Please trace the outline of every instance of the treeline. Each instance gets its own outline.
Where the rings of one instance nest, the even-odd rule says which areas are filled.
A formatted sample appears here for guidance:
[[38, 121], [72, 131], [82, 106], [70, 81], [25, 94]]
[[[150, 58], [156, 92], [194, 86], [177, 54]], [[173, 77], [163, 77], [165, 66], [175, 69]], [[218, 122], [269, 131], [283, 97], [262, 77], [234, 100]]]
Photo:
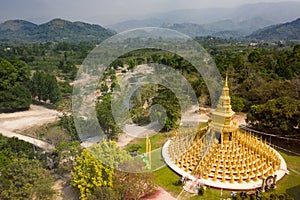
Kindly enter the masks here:
[[[299, 116], [300, 82], [299, 78], [300, 74], [300, 45], [295, 45], [291, 47], [273, 46], [251, 47], [246, 44], [233, 44], [229, 45], [211, 43], [210, 45], [206, 44], [207, 51], [211, 53], [223, 77], [228, 70], [229, 74], [229, 82], [232, 104], [233, 109], [237, 112], [249, 112], [247, 120], [249, 124], [258, 129], [264, 131], [286, 135], [290, 135], [299, 134]], [[128, 53], [116, 60], [112, 64], [113, 69], [118, 69], [118, 66], [128, 66], [122, 68], [122, 72], [125, 73], [140, 64], [147, 63], [159, 63], [171, 66], [185, 76], [192, 86], [197, 96], [201, 106], [210, 106], [209, 94], [203, 79], [191, 65], [182, 58], [174, 54], [151, 49], [146, 50], [140, 50]], [[175, 118], [168, 114], [168, 121], [169, 127], [164, 128], [169, 129], [174, 128], [180, 117], [179, 112], [181, 111], [177, 108], [178, 99], [173, 99], [171, 103], [172, 95], [172, 91], [166, 97], [160, 98], [169, 92], [162, 90], [161, 86], [148, 86], [136, 91], [131, 100], [131, 108], [130, 113], [135, 123], [144, 124], [149, 122], [149, 107], [156, 103], [155, 99], [165, 99], [162, 105], [167, 105], [167, 112], [172, 113]], [[274, 113], [285, 113], [281, 115]], [[288, 104], [292, 109], [287, 108]]]
[[60, 90], [55, 75], [47, 74], [43, 72], [35, 72], [31, 77], [31, 71], [29, 66], [25, 62], [13, 60], [11, 61], [0, 59], [0, 112], [9, 112], [28, 109], [33, 100], [36, 99], [40, 102], [42, 100], [46, 102], [56, 103], [60, 100], [61, 96]]
[[18, 44], [8, 43], [0, 43], [0, 87], [1, 91], [0, 104], [0, 112], [10, 112], [20, 110], [28, 109], [33, 100], [46, 102], [53, 104], [61, 103], [61, 107], [65, 107], [66, 102], [69, 101], [72, 91], [72, 87], [70, 86], [70, 82], [75, 79], [77, 71], [77, 65], [80, 65], [83, 60], [91, 49], [94, 48], [94, 44], [89, 42], [71, 43], [64, 42], [62, 43], [54, 43], [49, 42], [45, 43]]
[[[300, 45], [290, 44], [286, 46], [279, 45], [275, 46], [262, 44], [257, 47], [252, 47], [234, 40], [214, 38], [198, 38], [199, 41], [213, 57], [218, 68], [224, 78], [227, 69], [229, 73], [229, 82], [233, 109], [237, 112], [251, 112], [248, 118], [249, 123], [261, 130], [268, 131], [267, 126], [260, 124], [261, 116], [257, 111], [262, 109], [253, 110], [252, 106], [263, 106], [270, 100], [283, 101], [282, 97], [294, 99], [300, 99], [299, 91], [300, 59]], [[13, 44], [0, 44], [0, 55], [3, 59], [0, 65], [8, 65], [1, 68], [1, 94], [0, 110], [25, 109], [30, 105], [32, 99], [54, 102], [63, 102], [70, 110], [70, 98], [72, 90], [70, 83], [76, 76], [77, 69], [90, 50], [94, 48], [95, 44], [86, 42], [76, 43], [59, 43]], [[141, 64], [150, 63], [159, 63], [170, 66], [177, 70], [188, 80], [196, 94], [201, 106], [210, 106], [210, 100], [209, 93], [203, 79], [189, 62], [177, 55], [171, 53], [153, 49], [144, 49], [127, 53], [114, 61], [109, 70], [105, 73], [99, 89], [104, 96], [110, 93], [114, 87], [118, 86], [116, 72], [126, 73]], [[149, 108], [158, 101], [168, 107], [168, 126], [164, 129], [171, 129], [177, 127], [180, 118], [178, 106], [168, 106], [177, 105], [178, 99], [173, 98], [174, 94], [166, 88], [150, 86], [142, 89], [145, 91], [136, 91], [142, 94], [141, 98], [131, 98], [132, 107], [130, 113], [135, 123], [144, 124], [149, 122]], [[293, 129], [280, 128], [274, 123], [275, 129], [286, 134], [299, 132], [298, 122], [293, 122]], [[104, 126], [109, 135], [120, 131], [113, 122], [113, 117]], [[105, 113], [105, 105], [109, 105], [107, 98], [99, 101], [97, 106]], [[100, 113], [98, 115], [100, 123], [105, 123], [107, 117]], [[167, 95], [169, 99], [174, 99], [174, 102], [163, 102], [162, 97]], [[6, 85], [7, 77], [11, 72], [10, 85]], [[278, 121], [273, 117], [268, 115], [268, 119]], [[297, 116], [297, 110], [290, 115]], [[59, 81], [55, 84], [54, 75]], [[106, 82], [105, 79], [110, 79], [112, 83]], [[290, 118], [280, 120], [290, 121]], [[20, 78], [14, 80], [15, 75]], [[3, 70], [8, 67], [12, 70]], [[53, 88], [52, 93], [48, 91]], [[21, 72], [24, 69], [26, 73]]]
[[49, 171], [46, 170], [47, 162], [47, 156], [41, 153], [40, 149], [34, 148], [32, 144], [19, 140], [16, 138], [4, 138], [0, 133], [0, 170], [1, 174], [0, 179], [0, 199], [6, 200], [19, 199], [37, 199], [41, 200], [47, 199], [51, 199], [56, 192], [51, 188], [53, 185], [53, 181]]
[[[228, 67], [230, 82], [231, 96], [233, 101], [233, 105], [237, 111], [243, 111], [248, 113], [247, 122], [255, 128], [266, 132], [270, 132], [285, 135], [299, 135], [300, 132], [299, 127], [300, 123], [299, 119], [300, 113], [299, 105], [300, 93], [300, 45], [296, 45], [292, 49], [284, 48], [269, 49], [263, 48], [251, 49], [241, 52], [235, 52], [228, 49], [224, 51], [216, 51], [214, 56], [217, 64], [221, 72], [225, 70], [224, 65]], [[236, 98], [240, 100], [240, 105], [236, 106]]]

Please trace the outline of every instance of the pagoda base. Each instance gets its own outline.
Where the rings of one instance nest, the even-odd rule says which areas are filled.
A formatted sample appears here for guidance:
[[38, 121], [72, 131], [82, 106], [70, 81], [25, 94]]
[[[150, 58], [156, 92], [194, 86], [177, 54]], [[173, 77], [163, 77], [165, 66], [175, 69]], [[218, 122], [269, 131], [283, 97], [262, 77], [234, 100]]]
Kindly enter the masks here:
[[[201, 185], [205, 185], [209, 187], [228, 190], [242, 191], [253, 190], [257, 189], [262, 187], [262, 181], [263, 180], [259, 179], [256, 181], [251, 180], [250, 182], [245, 182], [244, 180], [241, 184], [236, 180], [231, 183], [230, 184], [230, 181], [221, 182], [223, 181], [218, 179], [214, 180], [213, 179], [213, 178], [204, 179], [203, 177], [196, 177], [189, 172], [184, 171], [184, 170], [176, 165], [170, 156], [168, 151], [171, 140], [168, 140], [164, 145], [162, 149], [162, 155], [167, 165], [174, 171], [183, 177], [185, 177], [189, 180], [195, 185], [199, 184]], [[275, 171], [273, 175], [277, 175], [277, 181], [281, 180], [285, 175], [288, 172], [286, 163], [282, 156], [276, 151], [277, 154], [281, 161], [280, 165], [280, 169]]]

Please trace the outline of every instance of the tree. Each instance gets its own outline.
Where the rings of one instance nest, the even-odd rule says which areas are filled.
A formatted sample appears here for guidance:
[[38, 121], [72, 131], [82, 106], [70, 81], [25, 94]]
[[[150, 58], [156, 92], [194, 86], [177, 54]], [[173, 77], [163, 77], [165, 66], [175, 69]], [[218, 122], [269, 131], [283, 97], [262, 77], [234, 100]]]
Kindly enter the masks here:
[[115, 189], [114, 189], [107, 187], [97, 187], [93, 193], [92, 195], [88, 196], [87, 200], [97, 200], [101, 199], [110, 200], [122, 200], [120, 192]]
[[101, 102], [97, 103], [96, 107], [97, 117], [100, 125], [105, 134], [107, 135], [109, 139], [117, 139], [119, 133], [123, 132], [115, 122], [112, 112], [111, 103], [111, 98], [112, 98], [110, 94], [108, 94], [103, 97]]
[[25, 62], [18, 60], [13, 60], [11, 61], [10, 61], [13, 66], [17, 69], [17, 80], [18, 82], [25, 83], [30, 80], [30, 68]]
[[[152, 193], [155, 189], [156, 191], [156, 185], [154, 180], [154, 176], [150, 172], [144, 173], [131, 173], [120, 171], [115, 171], [114, 180], [114, 186], [123, 199], [130, 200], [132, 199], [137, 200], [146, 195]], [[133, 167], [139, 167], [137, 166], [130, 166]]]
[[35, 98], [37, 97], [39, 101], [42, 100], [42, 99], [44, 95], [44, 90], [46, 90], [42, 87], [44, 87], [43, 80], [43, 73], [38, 71], [39, 72], [34, 73], [34, 74], [31, 79], [30, 82], [30, 86], [32, 97]]
[[111, 64], [111, 66], [115, 69], [117, 69], [119, 67], [123, 67], [123, 63], [121, 59], [118, 59], [114, 60]]
[[284, 134], [291, 134], [295, 132], [300, 130], [295, 127], [299, 127], [300, 123], [300, 101], [298, 100], [287, 97], [283, 97], [279, 98], [270, 100], [266, 103], [261, 105], [252, 105], [247, 116], [246, 122], [253, 126], [266, 131], [271, 130], [276, 128], [280, 130]]
[[3, 111], [7, 112], [20, 110], [24, 110], [29, 109], [31, 102], [31, 95], [28, 89], [22, 85], [16, 84], [17, 85], [13, 86], [7, 90], [4, 90], [0, 91], [0, 112]]
[[79, 138], [75, 125], [74, 120], [72, 115], [68, 115], [65, 113], [63, 113], [63, 115], [59, 117], [58, 125], [66, 132], [71, 136], [72, 140], [79, 140]]
[[[124, 164], [131, 160], [131, 156], [127, 154], [127, 152], [118, 147], [114, 141], [108, 140], [110, 141], [104, 140], [101, 143], [95, 144], [88, 149], [84, 149], [81, 155], [77, 157], [75, 166], [72, 173], [73, 176], [72, 181], [72, 185], [79, 190], [82, 199], [86, 199], [95, 192], [97, 188], [110, 187], [108, 188], [115, 189], [114, 178], [114, 169], [119, 167], [120, 164]], [[99, 191], [95, 193], [98, 193], [99, 195], [103, 192]]]
[[259, 59], [260, 55], [260, 52], [256, 50], [252, 52], [251, 52], [248, 57], [248, 61], [251, 63], [255, 62]]
[[2, 199], [6, 200], [15, 199], [25, 200], [30, 199], [37, 199], [44, 200], [53, 198], [54, 192], [52, 188], [53, 183], [51, 177], [48, 172], [41, 168], [41, 164], [36, 160], [31, 160], [24, 158], [14, 159], [2, 172], [0, 179], [2, 183], [2, 190], [1, 195]]
[[29, 79], [29, 74], [30, 70], [27, 64], [21, 61], [11, 61], [11, 62], [1, 59], [0, 60], [0, 111], [11, 111], [28, 109], [30, 107], [31, 101], [30, 93], [26, 86], [26, 84]]
[[44, 101], [50, 100], [51, 103], [55, 103], [59, 101], [61, 98], [61, 93], [55, 76], [50, 74], [47, 74], [43, 72], [39, 72], [39, 71], [35, 73], [34, 74], [31, 79], [30, 83], [30, 87], [33, 99], [37, 97], [39, 101], [43, 100]]
[[122, 199], [128, 200], [135, 199], [139, 199], [143, 196], [154, 191], [156, 187], [154, 180], [153, 174], [149, 173], [142, 173], [145, 167], [145, 163], [140, 159], [135, 159], [131, 158], [128, 154], [119, 147], [118, 147], [114, 141], [104, 141], [99, 144], [92, 146], [91, 150], [95, 156], [97, 158], [109, 167], [114, 168], [113, 181], [113, 187], [97, 187], [93, 193], [90, 197], [90, 199], [109, 199], [113, 200]]
[[[94, 192], [88, 199], [91, 200], [101, 199], [114, 200], [137, 200], [146, 195], [152, 193], [155, 189], [156, 191], [156, 187], [153, 174], [149, 173], [131, 173], [115, 170], [113, 182], [113, 188], [104, 187], [100, 187], [96, 188]], [[135, 167], [137, 166], [133, 166], [131, 167]]]
[[117, 145], [115, 141], [107, 140], [102, 140], [101, 143], [93, 145], [89, 148], [89, 149], [97, 159], [101, 161], [101, 162], [109, 167], [113, 168], [117, 168], [121, 165], [131, 160], [131, 156], [125, 151], [123, 150], [118, 146]]
[[240, 97], [232, 96], [231, 95], [231, 100], [232, 110], [234, 110], [236, 112], [241, 112], [244, 108], [245, 104], [244, 106], [244, 99]]
[[76, 164], [73, 169], [72, 174], [72, 180], [71, 182], [72, 186], [79, 190], [80, 195], [81, 199], [85, 199], [93, 193], [97, 187], [113, 187], [113, 169], [108, 167], [107, 167], [100, 162], [89, 149], [84, 149], [81, 155], [76, 158]]
[[[165, 108], [166, 112], [165, 124], [164, 129], [167, 130], [167, 131], [177, 127], [179, 124], [180, 117], [181, 111], [180, 105], [179, 103], [180, 99], [184, 99], [184, 96], [180, 97], [176, 97], [174, 93], [169, 89], [163, 86], [159, 88], [157, 92], [158, 95], [153, 98], [153, 100], [152, 105], [153, 105], [157, 104], [162, 106]], [[187, 100], [183, 100], [180, 102], [188, 102]], [[185, 96], [186, 99], [189, 99], [187, 98], [189, 97]]]
[[79, 142], [77, 141], [73, 141], [71, 142], [67, 141], [63, 141], [58, 144], [54, 152], [53, 152], [55, 156], [55, 161], [58, 168], [59, 169], [63, 171], [67, 171], [70, 172], [75, 164], [75, 158], [81, 154], [82, 150], [82, 149]]
[[128, 61], [128, 70], [132, 70], [133, 68], [137, 66], [136, 60], [134, 59], [132, 59]]
[[54, 103], [58, 102], [61, 98], [61, 93], [55, 76], [54, 75], [50, 75], [46, 74], [45, 77], [45, 82], [43, 84], [45, 85], [45, 89], [46, 97], [43, 99], [45, 100], [49, 99], [50, 101], [50, 102]]

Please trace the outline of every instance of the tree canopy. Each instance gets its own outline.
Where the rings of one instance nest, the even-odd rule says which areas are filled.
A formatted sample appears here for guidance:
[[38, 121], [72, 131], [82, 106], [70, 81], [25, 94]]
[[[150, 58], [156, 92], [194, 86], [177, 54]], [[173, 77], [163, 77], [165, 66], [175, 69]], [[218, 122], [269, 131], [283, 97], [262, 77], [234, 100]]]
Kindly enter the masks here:
[[37, 160], [31, 160], [24, 158], [15, 159], [7, 166], [5, 170], [3, 170], [0, 179], [2, 183], [1, 199], [18, 199], [23, 200], [32, 199], [45, 200], [50, 199], [54, 196], [54, 191], [50, 188], [53, 184], [50, 174], [45, 171]]
[[42, 100], [45, 101], [49, 100], [52, 104], [58, 102], [61, 98], [61, 93], [55, 76], [50, 74], [46, 74], [45, 72], [39, 71], [34, 73], [30, 82], [30, 87], [32, 95], [33, 98], [37, 97], [40, 102]]
[[30, 93], [27, 87], [27, 84], [29, 80], [30, 71], [28, 65], [22, 61], [8, 61], [0, 58], [0, 112], [5, 112], [19, 110], [28, 109], [31, 103]]
[[287, 135], [295, 133], [300, 133], [299, 129], [300, 121], [300, 101], [298, 100], [287, 97], [283, 97], [279, 98], [270, 100], [266, 103], [261, 105], [253, 105], [248, 113], [246, 121], [251, 125], [258, 128], [262, 130], [273, 131], [279, 130], [283, 134], [287, 134]]
[[106, 187], [113, 188], [113, 182], [114, 168], [116, 168], [122, 163], [130, 159], [130, 156], [124, 151], [119, 148], [116, 143], [110, 140], [109, 141], [103, 140], [100, 144], [95, 144], [89, 148], [83, 150], [80, 156], [76, 157], [76, 163], [73, 170], [72, 175], [72, 185], [79, 190], [80, 196], [83, 199], [87, 199], [87, 197], [93, 194], [97, 187]]

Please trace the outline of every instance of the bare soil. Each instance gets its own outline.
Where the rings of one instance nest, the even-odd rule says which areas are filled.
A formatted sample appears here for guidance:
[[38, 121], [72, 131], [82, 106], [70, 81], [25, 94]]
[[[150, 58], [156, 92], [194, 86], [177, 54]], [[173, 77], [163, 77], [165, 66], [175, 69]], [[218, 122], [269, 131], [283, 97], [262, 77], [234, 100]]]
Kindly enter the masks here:
[[15, 132], [16, 131], [24, 130], [35, 126], [39, 126], [56, 121], [59, 114], [59, 112], [55, 110], [46, 108], [41, 106], [33, 105], [31, 105], [29, 110], [25, 111], [10, 113], [1, 113], [0, 116], [0, 128], [11, 131]]

